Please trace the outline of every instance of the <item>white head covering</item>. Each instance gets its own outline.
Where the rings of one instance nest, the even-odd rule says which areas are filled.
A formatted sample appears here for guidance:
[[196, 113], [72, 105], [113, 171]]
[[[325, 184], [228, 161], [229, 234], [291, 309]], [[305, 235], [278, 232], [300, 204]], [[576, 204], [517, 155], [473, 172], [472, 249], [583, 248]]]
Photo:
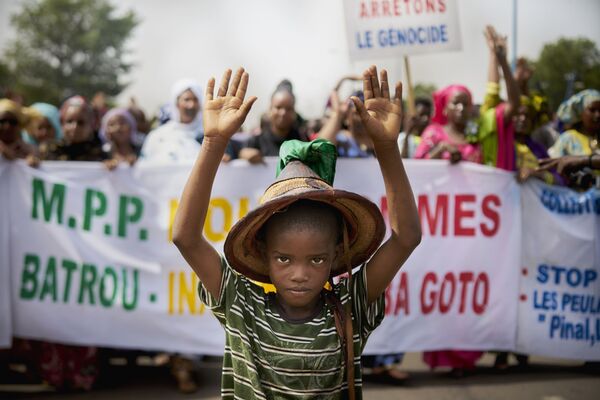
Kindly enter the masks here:
[[[201, 107], [203, 102], [202, 93], [202, 88], [197, 81], [189, 78], [185, 78], [179, 80], [174, 83], [171, 89], [171, 98], [172, 116], [171, 120], [180, 123], [180, 115], [177, 106], [177, 100], [185, 91], [190, 90], [197, 98]], [[180, 124], [183, 125], [188, 125], [189, 128], [195, 131], [203, 131], [202, 126], [202, 112], [200, 110], [193, 121], [188, 124]]]

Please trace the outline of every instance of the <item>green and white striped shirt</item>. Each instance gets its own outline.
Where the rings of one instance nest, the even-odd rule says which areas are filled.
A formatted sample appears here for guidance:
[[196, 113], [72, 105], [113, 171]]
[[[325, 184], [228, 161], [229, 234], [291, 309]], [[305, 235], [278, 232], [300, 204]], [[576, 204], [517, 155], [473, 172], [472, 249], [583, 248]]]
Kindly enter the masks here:
[[[199, 289], [200, 298], [209, 307], [226, 331], [226, 339], [222, 378], [222, 399], [229, 399], [338, 399], [347, 398], [347, 385], [341, 341], [336, 330], [333, 311], [324, 301], [322, 310], [312, 319], [300, 322], [289, 322], [283, 318], [272, 294], [266, 294], [262, 288], [234, 270], [223, 259], [223, 269], [220, 298], [216, 300], [200, 282]], [[348, 279], [343, 279], [334, 286], [334, 291], [343, 304], [352, 301], [356, 398], [362, 399], [362, 377], [360, 365], [360, 357], [369, 335], [383, 321], [385, 305], [383, 294], [374, 302], [367, 306], [366, 269], [363, 265], [354, 275], [351, 298], [348, 294]]]

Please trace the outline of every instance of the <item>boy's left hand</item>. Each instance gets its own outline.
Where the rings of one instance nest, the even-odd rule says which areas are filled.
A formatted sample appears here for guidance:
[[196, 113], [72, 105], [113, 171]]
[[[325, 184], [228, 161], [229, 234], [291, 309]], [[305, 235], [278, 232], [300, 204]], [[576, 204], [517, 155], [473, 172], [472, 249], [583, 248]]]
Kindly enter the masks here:
[[361, 120], [374, 144], [385, 142], [397, 142], [403, 116], [402, 109], [402, 86], [401, 82], [397, 82], [395, 86], [395, 95], [393, 99], [390, 98], [390, 94], [386, 69], [381, 71], [381, 84], [377, 76], [377, 68], [373, 65], [363, 73], [363, 87], [365, 102], [354, 96], [352, 98]]

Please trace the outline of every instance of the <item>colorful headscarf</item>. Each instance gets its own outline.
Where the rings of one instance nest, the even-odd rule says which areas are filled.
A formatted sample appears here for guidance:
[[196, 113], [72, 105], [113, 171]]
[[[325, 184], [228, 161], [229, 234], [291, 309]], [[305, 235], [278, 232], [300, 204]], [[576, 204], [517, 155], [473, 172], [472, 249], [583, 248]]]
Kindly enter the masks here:
[[593, 89], [586, 89], [572, 96], [561, 104], [558, 109], [557, 114], [558, 118], [564, 123], [571, 126], [581, 121], [581, 117], [584, 110], [592, 103], [596, 101], [600, 101], [600, 91]]
[[60, 108], [59, 113], [61, 123], [67, 111], [71, 107], [80, 107], [85, 109], [89, 114], [93, 125], [94, 123], [95, 115], [91, 106], [84, 97], [77, 95], [71, 97], [64, 101]]
[[131, 128], [130, 137], [130, 142], [134, 143], [133, 142], [137, 132], [137, 123], [135, 119], [131, 113], [127, 109], [123, 108], [113, 108], [106, 113], [102, 119], [101, 127], [99, 131], [99, 137], [102, 143], [107, 143], [108, 139], [106, 135], [106, 131], [108, 126], [109, 121], [115, 116], [121, 116], [124, 118]]
[[472, 97], [471, 93], [468, 88], [462, 85], [453, 84], [446, 87], [433, 93], [434, 107], [434, 115], [431, 120], [432, 122], [437, 123], [444, 126], [447, 122], [447, 118], [445, 114], [444, 116], [444, 111], [448, 103], [454, 94], [458, 92], [462, 92], [467, 94], [471, 103], [472, 103]]
[[55, 137], [57, 140], [62, 138], [63, 135], [60, 120], [59, 110], [54, 106], [50, 104], [46, 103], [35, 103], [30, 107], [37, 111], [41, 116], [46, 118], [50, 123], [54, 129], [55, 133]]

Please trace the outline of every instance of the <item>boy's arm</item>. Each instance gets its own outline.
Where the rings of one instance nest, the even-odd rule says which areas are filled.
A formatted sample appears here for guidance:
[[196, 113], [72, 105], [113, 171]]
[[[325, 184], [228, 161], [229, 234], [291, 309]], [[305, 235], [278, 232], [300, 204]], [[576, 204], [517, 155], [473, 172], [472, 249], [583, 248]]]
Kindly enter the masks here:
[[365, 100], [364, 104], [356, 97], [352, 97], [361, 119], [373, 143], [384, 181], [389, 211], [389, 221], [391, 229], [391, 236], [377, 251], [367, 265], [367, 296], [369, 303], [375, 301], [385, 290], [403, 264], [421, 240], [421, 226], [413, 194], [400, 155], [397, 143], [402, 117], [402, 86], [399, 81], [396, 85], [396, 94], [391, 100], [386, 70], [381, 70], [381, 85], [378, 80], [376, 67], [372, 66], [363, 73], [363, 81]]
[[207, 86], [203, 111], [204, 137], [200, 152], [184, 188], [173, 226], [173, 241], [206, 288], [214, 298], [219, 298], [222, 273], [220, 255], [203, 236], [203, 229], [213, 184], [216, 173], [230, 138], [241, 126], [256, 98], [253, 96], [244, 102], [248, 81], [248, 75], [241, 67], [236, 73], [230, 85], [229, 83], [232, 73], [230, 69], [225, 72], [216, 98], [213, 98], [215, 82], [214, 78], [210, 79]]

